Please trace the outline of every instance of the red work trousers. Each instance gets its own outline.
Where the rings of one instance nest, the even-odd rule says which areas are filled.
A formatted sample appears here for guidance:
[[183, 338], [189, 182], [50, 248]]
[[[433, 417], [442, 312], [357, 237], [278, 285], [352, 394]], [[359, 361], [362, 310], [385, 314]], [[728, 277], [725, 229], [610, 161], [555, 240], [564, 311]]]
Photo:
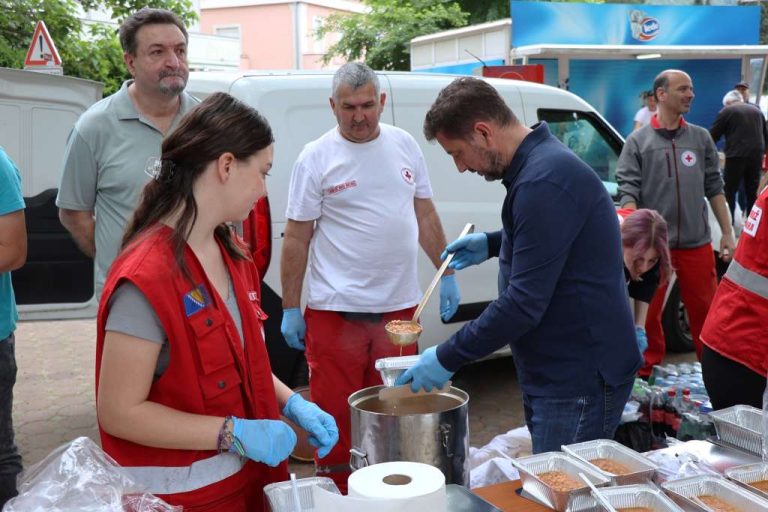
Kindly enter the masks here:
[[309, 374], [310, 395], [312, 401], [335, 418], [339, 431], [339, 442], [324, 459], [315, 459], [318, 476], [327, 476], [333, 479], [341, 491], [346, 494], [348, 477], [351, 472], [349, 467], [351, 440], [351, 427], [348, 397], [361, 389], [382, 384], [381, 376], [374, 366], [377, 359], [403, 355], [413, 355], [417, 353], [417, 344], [404, 347], [401, 355], [400, 348], [389, 341], [384, 326], [388, 321], [398, 319], [411, 319], [416, 307], [403, 310], [382, 314], [380, 321], [352, 320], [339, 312], [305, 309], [306, 334], [305, 343]]
[[[690, 330], [697, 356], [700, 360], [702, 347], [700, 335], [705, 319], [716, 290], [717, 282], [713, 250], [710, 243], [700, 247], [691, 249], [670, 249], [671, 263], [676, 274], [680, 289], [681, 298], [685, 305], [688, 314]], [[661, 321], [667, 284], [658, 288], [650, 304], [645, 325], [648, 342], [648, 348], [644, 355], [644, 366], [639, 373], [644, 376], [649, 376], [653, 365], [659, 364], [665, 356], [666, 343]]]

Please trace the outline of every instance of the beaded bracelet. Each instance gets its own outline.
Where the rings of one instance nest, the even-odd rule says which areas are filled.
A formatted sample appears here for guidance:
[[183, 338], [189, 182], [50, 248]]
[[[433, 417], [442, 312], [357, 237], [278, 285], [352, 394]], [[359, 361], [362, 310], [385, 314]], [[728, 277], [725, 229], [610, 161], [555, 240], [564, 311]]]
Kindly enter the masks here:
[[231, 416], [227, 416], [224, 421], [218, 435], [218, 440], [217, 444], [219, 453], [226, 451], [239, 454], [242, 458], [246, 456], [245, 450], [240, 440], [233, 434], [234, 422], [235, 417]]

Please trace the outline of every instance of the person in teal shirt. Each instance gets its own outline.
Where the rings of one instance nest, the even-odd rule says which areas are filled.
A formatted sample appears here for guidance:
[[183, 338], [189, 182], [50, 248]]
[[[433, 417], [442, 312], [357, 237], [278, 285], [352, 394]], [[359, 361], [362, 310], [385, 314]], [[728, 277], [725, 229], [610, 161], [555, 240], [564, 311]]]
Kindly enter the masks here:
[[22, 468], [21, 458], [15, 445], [12, 412], [13, 389], [16, 379], [17, 368], [15, 358], [15, 344], [14, 333], [18, 316], [11, 280], [11, 271], [20, 268], [26, 260], [27, 244], [23, 197], [21, 189], [21, 178], [18, 169], [2, 148], [0, 148], [0, 510], [10, 498], [17, 494], [16, 479]]

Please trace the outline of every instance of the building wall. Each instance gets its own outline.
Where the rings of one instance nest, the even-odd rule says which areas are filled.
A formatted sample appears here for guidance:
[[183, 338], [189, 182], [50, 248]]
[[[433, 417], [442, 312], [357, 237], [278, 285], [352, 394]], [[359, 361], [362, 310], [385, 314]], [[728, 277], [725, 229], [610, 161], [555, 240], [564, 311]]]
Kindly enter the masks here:
[[293, 24], [292, 8], [290, 4], [275, 4], [271, 5], [263, 5], [201, 10], [200, 23], [201, 31], [205, 33], [216, 34], [216, 27], [238, 27], [241, 43], [240, 69], [285, 69], [294, 67], [294, 42], [291, 28]]
[[341, 11], [325, 7], [313, 5], [306, 5], [304, 20], [304, 25], [306, 29], [304, 33], [302, 51], [302, 69], [336, 69], [346, 62], [344, 59], [336, 57], [326, 65], [322, 63], [322, 59], [328, 48], [334, 44], [340, 39], [340, 35], [336, 33], [327, 35], [321, 39], [315, 37], [315, 32], [322, 22], [330, 15]]
[[[239, 35], [242, 47], [240, 69], [335, 69], [344, 63], [344, 59], [335, 58], [327, 65], [322, 63], [322, 59], [329, 47], [340, 39], [338, 34], [329, 34], [319, 40], [315, 35], [316, 30], [330, 14], [340, 12], [350, 12], [333, 6], [318, 5], [326, 2], [309, 3], [302, 2], [262, 3], [255, 2], [249, 5], [210, 8], [203, 3], [200, 13], [200, 29], [202, 33], [216, 34], [222, 31], [228, 32], [233, 36]], [[355, 6], [361, 4], [354, 2], [339, 3], [359, 11]], [[295, 30], [300, 34], [298, 41], [299, 47], [297, 52]]]

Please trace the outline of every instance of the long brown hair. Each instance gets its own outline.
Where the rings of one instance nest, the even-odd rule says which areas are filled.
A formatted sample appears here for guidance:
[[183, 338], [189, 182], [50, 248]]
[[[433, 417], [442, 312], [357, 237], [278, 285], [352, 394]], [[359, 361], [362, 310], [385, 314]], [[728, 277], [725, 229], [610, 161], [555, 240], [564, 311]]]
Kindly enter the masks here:
[[[160, 222], [176, 211], [181, 210], [172, 234], [172, 242], [176, 262], [186, 277], [192, 279], [184, 260], [186, 241], [197, 218], [198, 207], [193, 194], [193, 184], [210, 163], [219, 158], [223, 153], [230, 152], [239, 160], [245, 160], [274, 143], [272, 131], [266, 119], [253, 109], [226, 93], [214, 93], [185, 115], [175, 130], [165, 138], [162, 144], [162, 154], [155, 177], [145, 186], [139, 203], [122, 239], [123, 248], [144, 231]], [[230, 256], [235, 259], [244, 259], [248, 257], [236, 240], [230, 228], [224, 223], [215, 228], [214, 235], [223, 245]]]

